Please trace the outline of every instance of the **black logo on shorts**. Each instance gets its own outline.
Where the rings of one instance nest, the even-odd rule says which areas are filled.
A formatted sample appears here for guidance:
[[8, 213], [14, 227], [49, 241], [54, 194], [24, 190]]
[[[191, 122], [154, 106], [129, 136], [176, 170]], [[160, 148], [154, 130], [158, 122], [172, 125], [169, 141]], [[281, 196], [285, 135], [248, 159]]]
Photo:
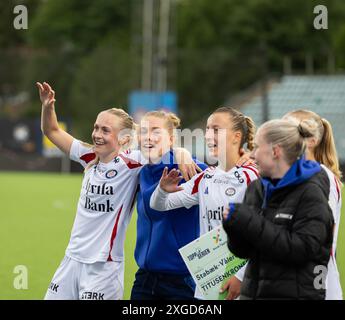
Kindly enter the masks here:
[[106, 177], [106, 178], [110, 179], [116, 177], [118, 172], [116, 170], [112, 169], [112, 170], [107, 171], [105, 175]]
[[57, 293], [59, 285], [55, 283], [51, 282], [51, 283], [49, 287], [50, 290]]
[[83, 292], [82, 297], [81, 299], [84, 300], [104, 300], [104, 293], [88, 292]]

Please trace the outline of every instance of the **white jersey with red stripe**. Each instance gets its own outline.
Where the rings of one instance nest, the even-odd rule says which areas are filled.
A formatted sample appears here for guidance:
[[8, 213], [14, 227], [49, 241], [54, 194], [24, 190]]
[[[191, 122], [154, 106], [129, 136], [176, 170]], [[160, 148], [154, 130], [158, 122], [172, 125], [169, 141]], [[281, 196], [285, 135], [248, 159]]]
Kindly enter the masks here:
[[343, 298], [342, 291], [339, 274], [336, 262], [336, 252], [337, 242], [340, 220], [342, 200], [341, 193], [341, 184], [332, 172], [325, 165], [321, 165], [323, 169], [327, 172], [329, 179], [330, 183], [329, 204], [332, 211], [335, 224], [333, 238], [331, 257], [328, 264], [328, 272], [326, 282], [326, 300], [342, 300]]
[[[66, 256], [83, 263], [90, 263], [110, 261], [122, 261], [124, 258], [124, 248], [125, 232], [131, 217], [138, 183], [138, 175], [143, 165], [140, 152], [136, 150], [132, 151], [128, 150], [119, 154], [115, 159], [108, 163], [99, 163], [90, 167], [85, 171], [75, 219], [69, 243], [66, 252]], [[85, 168], [95, 157], [92, 149], [78, 140], [74, 140], [71, 147], [70, 154], [71, 159], [78, 162]]]
[[[223, 212], [229, 205], [229, 203], [242, 203], [247, 187], [251, 181], [257, 179], [259, 175], [257, 169], [252, 166], [243, 166], [241, 167], [235, 167], [227, 172], [224, 171], [218, 167], [211, 169], [207, 169], [204, 174], [200, 174], [198, 178], [194, 179], [193, 187], [191, 182], [189, 188], [192, 197], [196, 198], [200, 207], [200, 233], [203, 234], [222, 224], [222, 216]], [[187, 189], [187, 185], [183, 188]]]
[[[248, 184], [259, 177], [258, 171], [254, 165], [247, 166], [235, 167], [226, 172], [218, 167], [214, 168], [209, 168], [195, 176], [186, 183], [182, 184], [183, 190], [173, 193], [165, 194], [164, 199], [159, 206], [158, 210], [169, 210], [181, 207], [191, 208], [194, 205], [199, 205], [200, 217], [200, 235], [205, 234], [222, 223], [222, 215], [225, 208], [231, 203], [242, 203]], [[163, 194], [159, 192], [159, 188], [157, 188], [153, 195], [151, 204], [155, 198], [163, 200]]]
[[[183, 190], [173, 193], [168, 193], [164, 191], [158, 186], [152, 195], [150, 201], [150, 206], [154, 209], [164, 211], [182, 207], [190, 208], [194, 205], [199, 205], [200, 235], [204, 234], [222, 224], [222, 217], [224, 209], [228, 207], [230, 203], [239, 203], [243, 202], [244, 196], [249, 183], [257, 179], [259, 175], [257, 168], [251, 164], [247, 166], [235, 167], [226, 172], [218, 167], [214, 168], [209, 168], [200, 173], [187, 182], [181, 185]], [[236, 276], [241, 282], [243, 279], [246, 265], [237, 272]], [[204, 299], [204, 298], [197, 286], [195, 297], [199, 299]]]

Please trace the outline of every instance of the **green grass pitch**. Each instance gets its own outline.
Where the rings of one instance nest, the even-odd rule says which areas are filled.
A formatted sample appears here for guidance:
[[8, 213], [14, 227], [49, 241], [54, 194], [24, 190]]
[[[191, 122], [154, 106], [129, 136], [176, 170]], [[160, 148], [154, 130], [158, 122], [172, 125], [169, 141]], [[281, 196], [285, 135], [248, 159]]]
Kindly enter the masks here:
[[[0, 241], [1, 245], [0, 262], [0, 299], [42, 299], [53, 275], [63, 257], [69, 238], [75, 215], [75, 209], [77, 204], [82, 178], [81, 174], [64, 175], [54, 174], [8, 173], [0, 172], [1, 211], [0, 216]], [[125, 270], [125, 286], [124, 299], [129, 299], [130, 292], [137, 266], [133, 258], [136, 233], [136, 211], [128, 228], [125, 246], [126, 265]], [[345, 288], [345, 220], [343, 207], [338, 243], [337, 256], [339, 269], [343, 288]], [[14, 282], [17, 275], [14, 271], [15, 267], [20, 265], [26, 266], [28, 273], [28, 289], [14, 289]]]

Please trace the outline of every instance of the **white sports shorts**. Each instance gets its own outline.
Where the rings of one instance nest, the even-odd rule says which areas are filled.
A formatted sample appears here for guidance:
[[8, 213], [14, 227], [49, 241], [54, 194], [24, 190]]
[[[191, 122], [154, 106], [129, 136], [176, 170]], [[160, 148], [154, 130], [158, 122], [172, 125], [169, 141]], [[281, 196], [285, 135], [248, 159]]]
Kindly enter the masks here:
[[50, 285], [45, 296], [45, 300], [121, 300], [123, 297], [123, 292], [124, 262], [115, 262], [111, 261], [107, 262], [98, 262], [90, 264], [82, 263], [65, 256], [54, 275]]

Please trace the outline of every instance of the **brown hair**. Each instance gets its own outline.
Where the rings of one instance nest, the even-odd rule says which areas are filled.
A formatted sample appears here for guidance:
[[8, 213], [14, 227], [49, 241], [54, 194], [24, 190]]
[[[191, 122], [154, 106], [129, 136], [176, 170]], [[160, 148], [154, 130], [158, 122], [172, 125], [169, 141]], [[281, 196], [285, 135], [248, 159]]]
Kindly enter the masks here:
[[299, 123], [286, 120], [282, 119], [275, 119], [267, 122], [260, 126], [259, 130], [263, 132], [263, 136], [266, 142], [275, 145], [280, 145], [284, 151], [285, 160], [291, 165], [293, 163], [301, 156], [305, 153], [306, 147], [306, 142], [305, 138], [312, 137], [313, 133], [311, 132], [309, 124], [304, 120]]
[[231, 117], [232, 122], [233, 124], [233, 128], [231, 128], [235, 131], [240, 131], [242, 134], [241, 142], [240, 147], [243, 147], [244, 144], [247, 143], [247, 147], [249, 150], [253, 150], [254, 146], [255, 124], [253, 120], [249, 117], [244, 115], [244, 114], [233, 108], [229, 107], [220, 107], [213, 112], [213, 114], [218, 113], [228, 113]]
[[309, 110], [300, 109], [289, 112], [283, 118], [293, 118], [299, 120], [303, 120], [308, 121], [310, 127], [313, 135], [317, 141], [316, 147], [314, 149], [314, 156], [317, 161], [324, 165], [331, 170], [336, 177], [340, 180], [342, 176], [342, 174], [339, 168], [339, 162], [335, 145], [332, 127], [330, 123], [326, 119], [322, 118], [317, 114]]

